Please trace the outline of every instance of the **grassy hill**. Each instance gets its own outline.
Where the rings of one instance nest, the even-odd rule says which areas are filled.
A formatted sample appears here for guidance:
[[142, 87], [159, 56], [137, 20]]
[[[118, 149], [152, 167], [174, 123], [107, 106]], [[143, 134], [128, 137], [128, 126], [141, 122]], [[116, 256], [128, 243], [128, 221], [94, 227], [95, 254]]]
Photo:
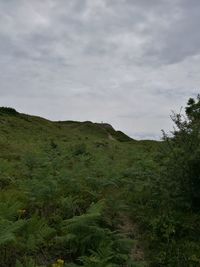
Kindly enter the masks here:
[[[184, 265], [181, 260], [176, 261], [178, 254], [185, 253], [181, 246], [186, 239], [184, 235], [176, 239], [173, 234], [178, 221], [172, 222], [166, 207], [166, 184], [160, 186], [162, 166], [162, 156], [163, 143], [154, 141], [136, 141], [119, 131], [115, 131], [111, 125], [88, 122], [61, 121], [54, 122], [38, 117], [22, 114], [10, 108], [0, 108], [0, 255], [0, 266], [32, 267], [36, 266], [73, 267], [79, 266], [90, 267], [184, 266], [197, 266], [198, 261], [195, 241], [188, 257], [195, 255], [191, 260], [191, 265]], [[187, 228], [194, 224], [194, 219], [191, 224], [188, 220]]]
[[[132, 139], [120, 131], [116, 131], [109, 125], [87, 122], [64, 121], [54, 122], [38, 117], [12, 112], [6, 109], [0, 110], [0, 143], [1, 151], [0, 155], [1, 159], [7, 161], [11, 165], [20, 164], [27, 154], [31, 154], [39, 157], [45, 153], [48, 154], [49, 151], [59, 151], [60, 156], [65, 154], [66, 158], [68, 154], [70, 162], [75, 154], [85, 156], [91, 155], [98, 158], [95, 160], [99, 161], [101, 158], [105, 158], [105, 164], [108, 164], [108, 159], [112, 159], [112, 163], [118, 166], [125, 164], [125, 161], [129, 161], [131, 166], [131, 160], [138, 157], [138, 161], [147, 157], [151, 161], [151, 153], [157, 146], [157, 142], [138, 142]], [[16, 168], [14, 171], [16, 177]], [[66, 159], [65, 164], [68, 162]]]

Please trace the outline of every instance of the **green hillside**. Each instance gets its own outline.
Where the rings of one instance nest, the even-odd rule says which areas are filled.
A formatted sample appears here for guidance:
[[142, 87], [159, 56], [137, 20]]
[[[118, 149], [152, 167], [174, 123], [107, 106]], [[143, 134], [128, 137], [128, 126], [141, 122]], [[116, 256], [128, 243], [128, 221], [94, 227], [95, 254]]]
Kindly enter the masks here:
[[38, 117], [21, 114], [10, 108], [0, 108], [0, 258], [0, 267], [32, 267], [36, 266], [73, 267], [81, 266], [88, 267], [97, 267], [188, 266], [199, 266], [200, 260], [198, 231], [193, 226], [199, 224], [199, 214], [190, 208], [184, 209], [177, 206], [178, 200], [187, 205], [186, 201], [181, 196], [171, 195], [173, 187], [180, 188], [166, 177], [169, 169], [170, 152], [166, 158], [166, 145], [169, 140], [163, 142], [149, 141], [136, 141], [119, 131], [115, 131], [111, 125], [88, 122], [61, 121], [54, 122]]

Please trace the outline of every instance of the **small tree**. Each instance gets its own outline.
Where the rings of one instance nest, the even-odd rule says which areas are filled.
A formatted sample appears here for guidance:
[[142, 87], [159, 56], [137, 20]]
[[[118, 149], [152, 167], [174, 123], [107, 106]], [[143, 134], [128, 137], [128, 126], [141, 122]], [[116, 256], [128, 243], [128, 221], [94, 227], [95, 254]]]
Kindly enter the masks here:
[[174, 113], [171, 117], [175, 125], [174, 130], [172, 133], [172, 137], [167, 136], [164, 132], [164, 140], [166, 141], [168, 149], [168, 158], [166, 166], [167, 166], [167, 175], [174, 187], [173, 190], [177, 197], [180, 197], [184, 203], [183, 204], [189, 205], [190, 208], [195, 209], [200, 209], [200, 95], [198, 95], [196, 100], [192, 98], [190, 98], [185, 109], [185, 115], [177, 114]]

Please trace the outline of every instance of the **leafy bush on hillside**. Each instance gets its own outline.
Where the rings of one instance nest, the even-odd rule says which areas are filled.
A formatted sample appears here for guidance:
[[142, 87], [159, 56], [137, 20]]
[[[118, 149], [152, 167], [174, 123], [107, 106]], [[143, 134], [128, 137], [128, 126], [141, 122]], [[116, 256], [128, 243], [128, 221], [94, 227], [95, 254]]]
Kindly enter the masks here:
[[186, 117], [180, 114], [173, 114], [172, 119], [176, 126], [174, 131], [172, 132], [173, 136], [169, 138], [165, 133], [164, 139], [167, 144], [168, 161], [166, 166], [168, 170], [168, 176], [171, 181], [173, 176], [174, 186], [173, 191], [176, 196], [181, 198], [180, 204], [188, 206], [188, 208], [196, 209], [200, 210], [200, 145], [200, 96], [198, 96], [196, 101], [190, 97], [186, 109]]
[[2, 114], [15, 115], [19, 114], [14, 108], [6, 107], [0, 107], [0, 114]]

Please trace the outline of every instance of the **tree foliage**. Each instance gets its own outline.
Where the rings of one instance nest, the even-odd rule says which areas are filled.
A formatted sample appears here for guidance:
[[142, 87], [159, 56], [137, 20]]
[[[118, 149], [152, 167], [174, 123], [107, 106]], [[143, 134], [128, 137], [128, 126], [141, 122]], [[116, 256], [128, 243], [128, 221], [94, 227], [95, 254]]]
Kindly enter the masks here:
[[175, 128], [172, 133], [172, 137], [168, 137], [167, 135], [164, 135], [164, 140], [166, 141], [168, 148], [168, 161], [166, 166], [168, 171], [167, 171], [169, 178], [173, 179], [174, 181], [173, 185], [174, 187], [173, 191], [182, 199], [182, 204], [185, 204], [194, 209], [200, 209], [200, 144], [200, 96], [198, 96], [196, 102], [194, 98], [190, 98], [185, 109], [186, 116], [179, 114], [173, 114], [172, 119], [175, 124]]

